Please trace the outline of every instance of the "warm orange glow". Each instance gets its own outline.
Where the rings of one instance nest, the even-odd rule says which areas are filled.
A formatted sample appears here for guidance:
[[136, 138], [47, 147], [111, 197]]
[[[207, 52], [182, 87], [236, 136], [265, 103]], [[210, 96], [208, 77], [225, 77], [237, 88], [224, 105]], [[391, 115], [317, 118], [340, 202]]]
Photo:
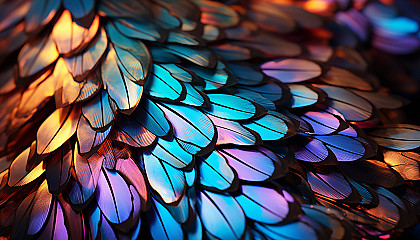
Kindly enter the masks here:
[[25, 77], [33, 75], [37, 73], [52, 63], [58, 58], [59, 54], [54, 43], [50, 38], [46, 37], [46, 38], [40, 40], [27, 43], [21, 50], [18, 57], [19, 63], [19, 74], [21, 77]]
[[39, 128], [37, 132], [37, 137], [36, 141], [38, 154], [45, 154], [50, 153], [54, 151], [63, 145], [76, 131], [80, 116], [81, 112], [80, 105], [74, 105], [64, 108], [60, 108], [54, 111], [42, 124]]
[[35, 112], [42, 103], [48, 99], [48, 97], [53, 96], [55, 91], [56, 84], [55, 80], [51, 75], [51, 71], [48, 71], [34, 81], [22, 95], [20, 103], [15, 116], [22, 117], [28, 117]]
[[75, 81], [69, 71], [63, 58], [59, 58], [56, 64], [53, 74], [56, 84], [55, 95], [56, 105], [60, 107], [66, 106], [74, 102], [78, 96], [80, 92], [81, 84]]
[[[200, 7], [202, 11], [201, 16], [201, 22], [205, 24], [211, 24], [222, 27], [230, 27], [235, 25], [239, 23], [239, 15], [234, 11], [223, 4], [216, 2], [206, 1], [202, 1]], [[222, 12], [222, 14], [219, 13]], [[217, 13], [219, 14], [214, 14]]]
[[60, 53], [65, 54], [82, 47], [90, 42], [96, 34], [99, 28], [99, 20], [98, 16], [96, 16], [89, 29], [83, 27], [72, 21], [72, 17], [69, 11], [65, 10], [56, 24], [52, 32], [52, 36], [57, 45], [57, 48]]
[[331, 39], [333, 37], [333, 33], [326, 29], [320, 28], [316, 28], [318, 29], [313, 29], [309, 30], [313, 36], [315, 36], [319, 39]]
[[26, 167], [28, 158], [30, 153], [30, 148], [28, 148], [19, 155], [17, 157], [12, 163], [10, 167], [10, 176], [11, 176], [8, 181], [8, 185], [11, 186], [21, 186], [29, 183], [33, 181], [39, 177], [45, 170], [43, 167], [43, 163], [42, 161], [33, 169], [29, 172], [26, 171]]
[[275, 3], [275, 4], [284, 5], [292, 5], [293, 3], [293, 1], [289, 0], [268, 0], [268, 1], [266, 0], [266, 2]]
[[310, 0], [304, 4], [304, 8], [308, 11], [316, 13], [326, 11], [329, 7], [329, 3], [323, 0]]

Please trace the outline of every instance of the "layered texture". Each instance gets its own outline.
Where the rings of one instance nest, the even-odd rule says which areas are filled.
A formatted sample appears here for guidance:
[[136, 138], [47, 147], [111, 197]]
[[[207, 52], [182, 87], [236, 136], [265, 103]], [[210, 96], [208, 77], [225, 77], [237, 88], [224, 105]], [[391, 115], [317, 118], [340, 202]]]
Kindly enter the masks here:
[[[1, 2], [0, 11], [0, 237], [7, 239], [307, 239], [367, 239], [408, 237], [417, 223], [420, 199], [418, 191], [419, 169], [420, 126], [413, 125], [399, 109], [408, 102], [380, 85], [381, 80], [394, 78], [376, 69], [393, 64], [391, 54], [406, 54], [416, 52], [420, 45], [416, 3], [401, 1], [399, 6], [391, 2], [258, 0], [240, 1], [180, 0], [17, 0]], [[404, 74], [407, 83], [411, 77]], [[384, 71], [396, 73], [385, 67]]]

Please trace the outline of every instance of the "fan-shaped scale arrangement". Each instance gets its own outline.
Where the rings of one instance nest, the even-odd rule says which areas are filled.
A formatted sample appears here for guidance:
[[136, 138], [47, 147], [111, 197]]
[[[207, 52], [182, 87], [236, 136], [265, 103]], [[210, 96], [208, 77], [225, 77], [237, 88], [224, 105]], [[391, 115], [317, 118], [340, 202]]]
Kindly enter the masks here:
[[[240, 1], [178, 0], [119, 1], [71, 0], [19, 0], [2, 2], [0, 6], [0, 79], [0, 132], [0, 235], [7, 239], [202, 239], [342, 239], [383, 237], [416, 224], [420, 195], [416, 192], [415, 181], [419, 180], [419, 164], [420, 127], [407, 124], [381, 124], [382, 108], [398, 108], [406, 102], [389, 94], [367, 70], [367, 62], [361, 54], [338, 40], [354, 33], [337, 22], [346, 20], [363, 41], [364, 27], [350, 20], [362, 13], [338, 12], [345, 1], [337, 1], [337, 9], [317, 13], [309, 1]], [[377, 34], [404, 36], [416, 32], [413, 23], [403, 29], [394, 29], [397, 23], [408, 19], [391, 19], [396, 15], [372, 2], [362, 11], [374, 20]], [[383, 47], [388, 39], [376, 37], [373, 45]]]

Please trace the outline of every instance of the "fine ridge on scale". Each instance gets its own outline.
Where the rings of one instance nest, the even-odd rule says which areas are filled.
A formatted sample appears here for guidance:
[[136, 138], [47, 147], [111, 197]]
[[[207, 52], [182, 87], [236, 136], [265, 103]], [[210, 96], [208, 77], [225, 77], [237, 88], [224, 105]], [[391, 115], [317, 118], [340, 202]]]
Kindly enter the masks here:
[[419, 86], [418, 77], [420, 38], [419, 28], [420, 4], [413, 0], [273, 0], [141, 0], [0, 0], [0, 239], [318, 239], [415, 239], [419, 232], [418, 217], [420, 210], [420, 124], [416, 125], [416, 113], [407, 112], [409, 100], [397, 94], [415, 99]]

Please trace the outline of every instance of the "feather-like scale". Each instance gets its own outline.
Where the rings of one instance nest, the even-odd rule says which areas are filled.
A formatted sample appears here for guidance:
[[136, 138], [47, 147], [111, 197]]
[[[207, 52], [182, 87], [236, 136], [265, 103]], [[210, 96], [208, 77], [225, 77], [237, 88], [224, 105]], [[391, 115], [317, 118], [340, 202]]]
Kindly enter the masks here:
[[217, 145], [226, 144], [248, 145], [252, 145], [261, 142], [261, 139], [257, 133], [253, 132], [246, 128], [241, 125], [240, 123], [216, 117], [211, 115], [207, 115], [216, 127], [218, 139], [217, 137]]
[[236, 176], [228, 164], [226, 159], [223, 155], [216, 151], [205, 157], [202, 157], [200, 161], [197, 162], [197, 168], [199, 172], [199, 183], [205, 187], [214, 188], [223, 191], [230, 188], [235, 180]]
[[179, 201], [185, 193], [186, 189], [186, 181], [183, 172], [160, 160], [152, 155], [150, 157], [146, 158], [144, 162], [147, 178], [151, 187], [156, 190], [165, 203], [173, 203]]
[[96, 196], [98, 205], [107, 220], [113, 223], [121, 223], [128, 219], [133, 208], [131, 200], [131, 194], [129, 188], [123, 178], [116, 172], [114, 172], [102, 167], [98, 179], [97, 187], [96, 192]]
[[315, 78], [321, 75], [322, 71], [321, 67], [315, 63], [307, 60], [301, 59], [294, 59], [289, 59], [277, 60], [264, 63], [260, 67], [265, 74], [269, 76], [277, 79], [284, 83], [294, 83], [304, 81]]
[[399, 150], [401, 151], [414, 149], [420, 147], [420, 127], [415, 125], [407, 124], [390, 124], [392, 125], [387, 125], [382, 128], [369, 133], [369, 137], [374, 140], [380, 145], [390, 149]]
[[73, 151], [69, 142], [67, 142], [54, 153], [51, 158], [47, 162], [46, 170], [45, 170], [49, 191], [54, 194], [59, 193], [69, 180], [70, 176], [70, 170], [71, 164], [73, 160]]
[[[215, 144], [217, 133], [215, 127], [211, 121], [206, 115], [192, 107], [159, 103], [158, 105], [172, 125], [173, 126], [174, 134], [179, 144], [188, 152], [192, 154], [203, 154], [208, 151], [212, 144]], [[195, 124], [200, 123], [199, 127]]]
[[50, 22], [58, 11], [60, 5], [60, 1], [48, 0], [36, 0], [32, 2], [31, 7], [27, 13], [27, 15], [25, 18], [25, 32], [31, 33], [37, 31]]
[[132, 112], [139, 102], [143, 92], [143, 87], [130, 80], [126, 74], [127, 70], [124, 73], [122, 64], [118, 58], [116, 51], [111, 46], [102, 66], [102, 76], [104, 87], [107, 91], [110, 96], [116, 103], [119, 109], [128, 112]]
[[40, 127], [37, 133], [37, 154], [44, 154], [49, 153], [57, 149], [75, 133], [79, 121], [80, 115], [80, 106], [69, 106], [69, 107], [57, 109], [54, 113], [49, 116]]
[[264, 153], [264, 151], [268, 151], [261, 147], [261, 148], [255, 150], [251, 149], [239, 149], [235, 148], [231, 149], [224, 149], [219, 152], [228, 160], [228, 164], [237, 172], [239, 179], [250, 181], [262, 181], [278, 177], [282, 174], [281, 166], [279, 166], [279, 162], [277, 156], [273, 155]]
[[148, 224], [149, 224], [152, 237], [156, 239], [166, 239], [170, 240], [175, 239], [183, 239], [183, 234], [182, 229], [180, 224], [175, 221], [167, 209], [160, 203], [152, 198], [153, 199], [152, 210], [149, 211], [147, 216], [148, 220]]
[[245, 215], [249, 218], [261, 223], [272, 224], [278, 223], [285, 219], [289, 211], [288, 204], [284, 197], [275, 190], [258, 186], [246, 185], [241, 186], [242, 193], [235, 198], [241, 206], [244, 211]]
[[210, 237], [214, 237], [222, 239], [240, 239], [244, 235], [245, 229], [245, 216], [238, 202], [232, 196], [218, 194], [207, 191], [201, 191], [197, 199], [197, 210], [199, 215], [206, 230], [206, 234]]

